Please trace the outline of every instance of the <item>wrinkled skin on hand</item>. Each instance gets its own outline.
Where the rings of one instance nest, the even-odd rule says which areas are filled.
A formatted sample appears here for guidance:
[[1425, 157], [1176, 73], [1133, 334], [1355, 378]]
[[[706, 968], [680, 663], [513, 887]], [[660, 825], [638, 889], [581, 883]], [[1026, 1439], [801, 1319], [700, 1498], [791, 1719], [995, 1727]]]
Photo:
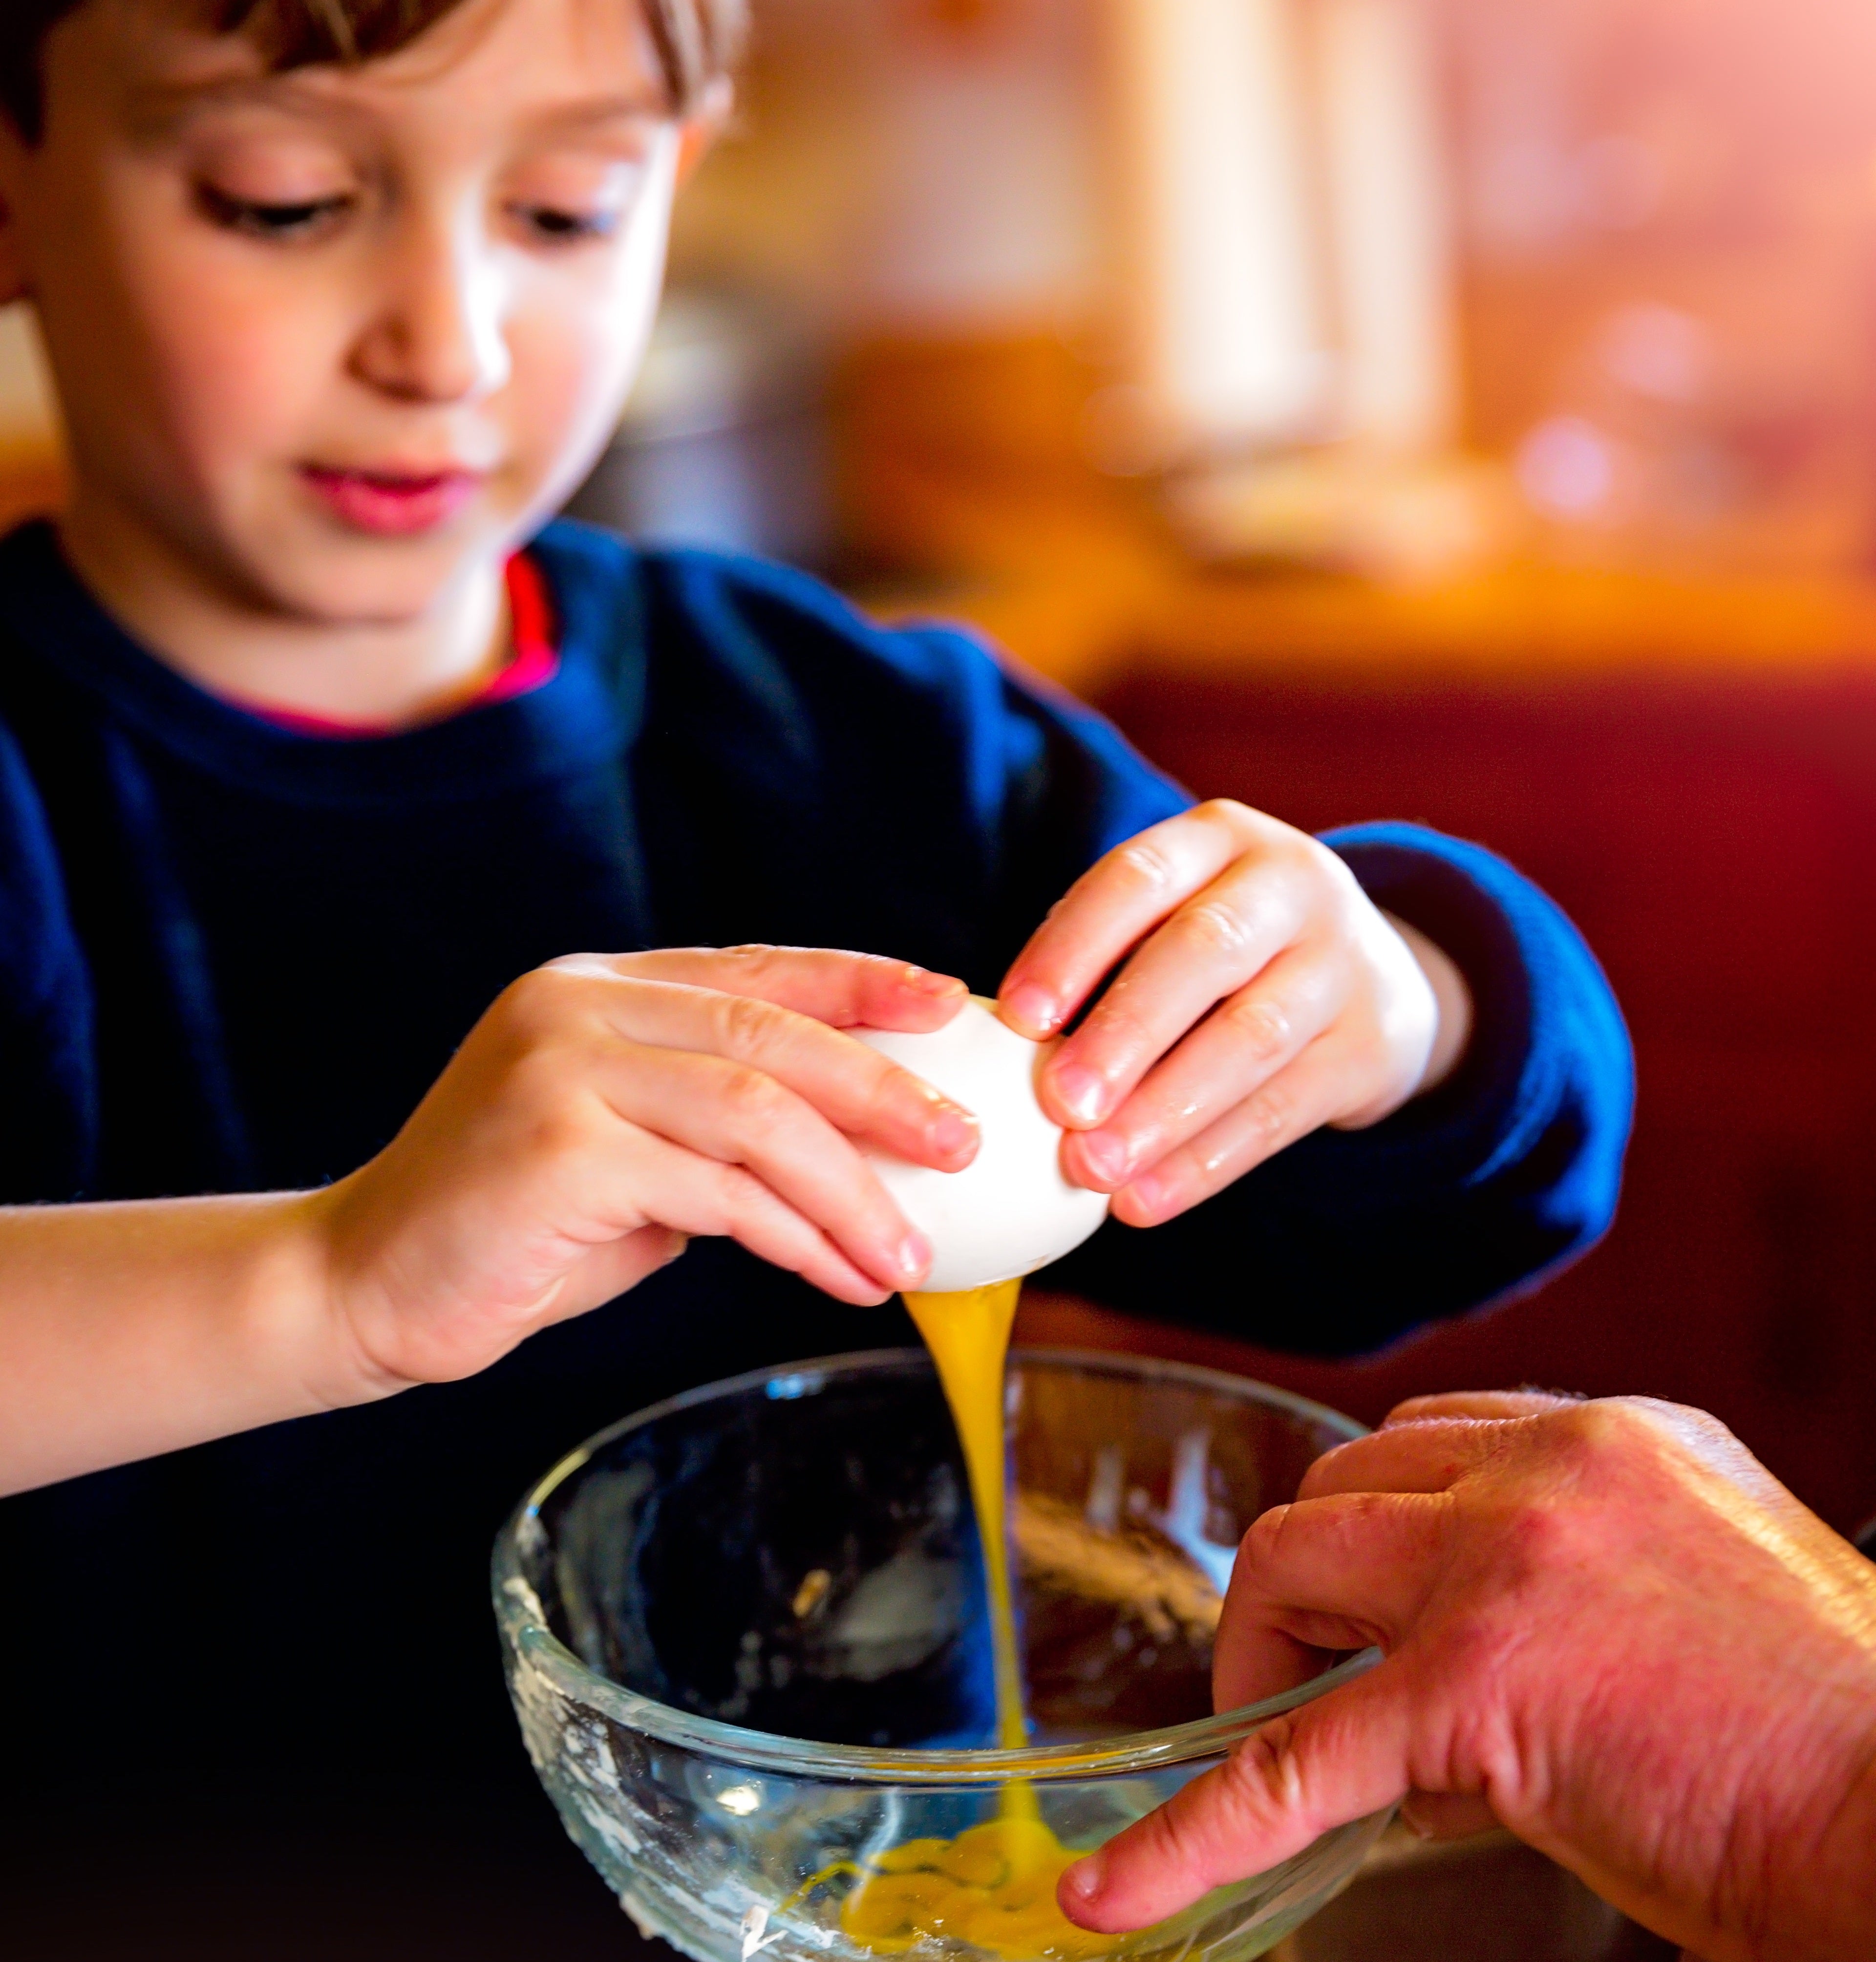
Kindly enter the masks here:
[[1266, 1869], [1332, 1826], [1402, 1801], [1422, 1832], [1448, 1836], [1499, 1823], [1567, 1867], [1624, 1912], [1711, 1962], [1876, 1956], [1876, 1568], [1801, 1506], [1713, 1418], [1642, 1398], [1586, 1402], [1523, 1395], [1437, 1397], [1402, 1405], [1377, 1433], [1330, 1453], [1311, 1469], [1297, 1501], [1260, 1518], [1244, 1539], [1218, 1636], [1214, 1686], [1220, 1708], [1237, 1708], [1310, 1678], [1333, 1651], [1379, 1644], [1386, 1660], [1358, 1682], [1265, 1727], [1228, 1761], [1064, 1877], [1062, 1906], [1081, 1925], [1109, 1932], [1150, 1925], [1217, 1885]]

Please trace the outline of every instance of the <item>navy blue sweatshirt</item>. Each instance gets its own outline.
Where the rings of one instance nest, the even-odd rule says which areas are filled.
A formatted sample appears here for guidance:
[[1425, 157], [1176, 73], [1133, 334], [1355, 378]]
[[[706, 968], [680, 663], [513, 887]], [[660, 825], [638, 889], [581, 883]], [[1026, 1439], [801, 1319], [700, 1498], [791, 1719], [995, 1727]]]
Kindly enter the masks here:
[[[1051, 902], [1102, 852], [1190, 801], [1089, 711], [1010, 676], [959, 632], [874, 628], [812, 580], [775, 567], [706, 554], [638, 553], [605, 534], [557, 525], [532, 548], [553, 595], [562, 660], [546, 685], [430, 727], [368, 740], [295, 734], [206, 695], [137, 647], [89, 598], [41, 526], [0, 545], [0, 1202], [300, 1187], [346, 1173], [388, 1142], [496, 992], [527, 969], [569, 951], [772, 941], [862, 948], [923, 963], [988, 992]], [[404, 1780], [518, 1778], [483, 1591], [488, 1540], [528, 1480], [591, 1430], [675, 1388], [773, 1361], [909, 1340], [898, 1313], [844, 1309], [726, 1245], [709, 1243], [611, 1308], [540, 1336], [481, 1379], [228, 1440], [0, 1504], [0, 1556], [37, 1611], [11, 1614], [0, 1787], [116, 1798], [132, 1790], [241, 1789], [260, 1756], [273, 1791], [341, 1796]], [[1613, 1209], [1632, 1101], [1630, 1052], [1606, 983], [1569, 922], [1539, 893], [1487, 852], [1404, 825], [1374, 825], [1331, 838], [1375, 901], [1425, 930], [1466, 973], [1479, 1006], [1474, 1042], [1452, 1082], [1365, 1133], [1320, 1133], [1181, 1221], [1145, 1235], [1111, 1225], [1050, 1278], [1115, 1305], [1320, 1354], [1360, 1351], [1524, 1283], [1598, 1235]], [[39, 1698], [46, 1644], [64, 1679], [110, 1692]]]

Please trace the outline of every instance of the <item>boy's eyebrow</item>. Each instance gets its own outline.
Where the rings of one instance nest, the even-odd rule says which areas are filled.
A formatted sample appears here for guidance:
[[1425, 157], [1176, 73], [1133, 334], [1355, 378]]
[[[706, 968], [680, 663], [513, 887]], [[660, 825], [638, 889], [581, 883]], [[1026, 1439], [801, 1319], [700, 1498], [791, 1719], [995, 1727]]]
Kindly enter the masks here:
[[[263, 107], [320, 120], [343, 119], [356, 112], [357, 105], [316, 88], [307, 88], [292, 72], [282, 75], [247, 75], [187, 85], [152, 85], [136, 91], [129, 104], [133, 126], [145, 136], [172, 135], [205, 114], [248, 106]], [[578, 133], [650, 117], [668, 118], [672, 113], [668, 92], [661, 84], [652, 83], [642, 92], [605, 96], [547, 108], [531, 121], [538, 130]]]
[[231, 77], [208, 82], [147, 85], [132, 91], [127, 104], [133, 128], [145, 136], [173, 134], [206, 113], [250, 106], [263, 107], [295, 113], [329, 116], [341, 110], [341, 105], [295, 84], [292, 76], [266, 75]]

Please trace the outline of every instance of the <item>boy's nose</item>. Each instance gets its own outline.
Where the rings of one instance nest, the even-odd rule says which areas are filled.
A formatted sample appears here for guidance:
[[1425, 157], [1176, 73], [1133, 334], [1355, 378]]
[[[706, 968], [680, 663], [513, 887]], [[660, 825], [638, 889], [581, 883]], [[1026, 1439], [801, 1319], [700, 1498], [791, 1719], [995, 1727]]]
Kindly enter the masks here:
[[436, 229], [422, 237], [412, 227], [391, 247], [392, 280], [385, 302], [359, 343], [353, 363], [362, 378], [378, 389], [412, 399], [442, 402], [480, 399], [498, 392], [509, 379], [512, 362], [505, 331], [508, 293], [498, 257], [483, 240]]

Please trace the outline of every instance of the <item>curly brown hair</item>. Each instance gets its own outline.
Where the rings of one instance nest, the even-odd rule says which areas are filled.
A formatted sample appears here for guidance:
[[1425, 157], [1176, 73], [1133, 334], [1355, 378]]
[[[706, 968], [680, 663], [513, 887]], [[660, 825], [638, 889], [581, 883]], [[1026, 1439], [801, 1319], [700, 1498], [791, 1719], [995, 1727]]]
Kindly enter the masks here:
[[[199, 0], [204, 20], [217, 32], [251, 34], [278, 70], [324, 62], [352, 63], [391, 53], [416, 38], [462, 0]], [[663, 67], [674, 105], [681, 110], [694, 106], [711, 81], [728, 71], [741, 47], [746, 27], [747, 0], [634, 0], [643, 11]], [[45, 37], [58, 21], [77, 9], [84, 0], [0, 0], [0, 108], [29, 141], [37, 141], [43, 129], [40, 59]]]

